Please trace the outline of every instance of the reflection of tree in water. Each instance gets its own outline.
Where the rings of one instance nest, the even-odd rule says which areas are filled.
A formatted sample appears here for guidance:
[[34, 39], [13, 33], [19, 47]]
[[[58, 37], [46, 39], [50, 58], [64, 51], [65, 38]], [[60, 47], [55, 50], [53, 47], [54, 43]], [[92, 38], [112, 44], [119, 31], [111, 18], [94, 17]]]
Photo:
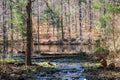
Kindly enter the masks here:
[[49, 51], [50, 53], [52, 45], [49, 45], [48, 53]]
[[[86, 52], [89, 52], [90, 54], [90, 50], [91, 52], [93, 48], [92, 47], [94, 46], [90, 45], [40, 45], [41, 47], [40, 48], [41, 52], [60, 52], [61, 54], [62, 52], [69, 53], [73, 53], [82, 51]], [[19, 56], [20, 53], [17, 52], [22, 51], [26, 50], [25, 49], [25, 45], [20, 45], [20, 43], [18, 43], [16, 44], [11, 46], [10, 44], [8, 47], [8, 53], [10, 54], [6, 54], [11, 56], [11, 57], [15, 55], [16, 55], [16, 52]], [[39, 52], [38, 51], [38, 47], [37, 49], [38, 46], [37, 45], [33, 45], [33, 53], [34, 51], [33, 55], [35, 52], [39, 53], [41, 53]], [[2, 54], [3, 49], [2, 45], [1, 47], [0, 45], [0, 51]]]
[[76, 45], [76, 52], [79, 52], [83, 50], [81, 45]]
[[78, 52], [82, 51], [85, 52], [92, 53], [93, 50], [94, 52], [93, 47], [93, 45], [77, 45], [74, 47], [76, 47], [75, 51]]
[[75, 50], [77, 46], [76, 45], [72, 45], [74, 46], [71, 46], [71, 50]]
[[59, 45], [57, 48], [59, 49], [58, 52], [64, 52], [65, 48], [63, 45]]
[[[88, 46], [82, 45], [41, 45], [41, 51], [48, 52], [75, 52], [84, 51], [88, 50], [87, 47]], [[36, 50], [37, 46], [35, 46], [34, 48], [34, 52]]]
[[65, 50], [64, 46], [62, 46], [60, 47], [62, 52], [66, 51]]
[[69, 51], [70, 53], [71, 49], [71, 45], [68, 45], [67, 47], [67, 51]]

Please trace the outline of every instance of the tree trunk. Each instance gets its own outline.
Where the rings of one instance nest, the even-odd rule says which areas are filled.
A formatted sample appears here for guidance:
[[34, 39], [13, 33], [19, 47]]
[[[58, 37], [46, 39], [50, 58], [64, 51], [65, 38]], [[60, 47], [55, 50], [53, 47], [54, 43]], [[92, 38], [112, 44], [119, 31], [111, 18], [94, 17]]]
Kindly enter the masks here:
[[[55, 24], [53, 24], [53, 35], [51, 36], [55, 37]], [[52, 0], [52, 9], [55, 10], [54, 0]]]
[[68, 0], [68, 14], [69, 12], [68, 19], [68, 29], [69, 41], [67, 42], [71, 42], [71, 33], [70, 20], [70, 14], [71, 16], [70, 11], [70, 1]]
[[62, 42], [64, 40], [64, 36], [63, 23], [63, 1], [61, 0], [61, 26], [62, 38]]
[[90, 33], [91, 32], [92, 26], [92, 11], [91, 4], [92, 4], [91, 0], [89, 0], [89, 26], [90, 24], [89, 29]]
[[[107, 25], [105, 20], [104, 25], [104, 39], [105, 47], [107, 48], [106, 42], [107, 40], [107, 35], [106, 37], [107, 29]], [[103, 4], [104, 8], [103, 11], [103, 15], [106, 15], [107, 10], [106, 9], [106, 1], [103, 1], [104, 6]]]
[[[3, 36], [3, 56], [6, 57], [7, 49], [7, 37], [6, 34], [7, 36], [6, 31], [6, 20], [5, 22], [6, 16], [5, 18], [6, 13], [6, 11], [2, 16], [3, 28], [2, 26]], [[6, 4], [4, 0], [3, 0], [2, 5], [2, 10], [4, 11], [6, 8]]]
[[32, 46], [32, 22], [31, 11], [32, 13], [31, 6], [31, 0], [27, 0], [27, 4], [26, 8], [27, 14], [27, 42], [26, 49], [27, 47], [26, 52], [26, 64], [27, 66], [31, 65], [31, 60]]
[[88, 4], [89, 8], [89, 40], [88, 41], [90, 45], [91, 43], [91, 35], [92, 23], [92, 11], [91, 4], [92, 4], [91, 0], [89, 0], [89, 6]]
[[67, 30], [68, 27], [67, 26], [68, 19], [67, 18], [67, 10], [66, 5], [64, 6], [65, 12], [64, 16], [65, 14], [65, 29]]
[[79, 19], [80, 31], [80, 38], [82, 41], [82, 14], [81, 5], [81, 1], [79, 0], [78, 4], [79, 6]]
[[[40, 11], [39, 0], [37, 0], [38, 11], [37, 9], [38, 17], [37, 15], [38, 19], [37, 21], [38, 29], [38, 44], [40, 43], [40, 19], [38, 18], [40, 18], [39, 14], [40, 16]], [[40, 45], [38, 45], [38, 49], [39, 52], [40, 50]]]
[[[115, 19], [114, 18], [116, 15], [113, 11], [112, 16], [112, 35], [113, 41], [114, 53], [115, 55], [117, 52], [116, 44], [115, 35]], [[113, 0], [113, 4], [115, 7], [115, 0]]]
[[10, 7], [10, 11], [11, 23], [10, 25], [11, 29], [11, 57], [13, 57], [13, 39], [14, 41], [13, 34], [13, 22], [12, 24], [13, 18], [13, 9], [11, 4]]
[[[75, 8], [74, 11], [75, 17], [74, 15], [74, 20], [75, 24], [74, 22], [75, 25], [74, 26], [75, 28], [76, 38], [78, 38], [77, 31], [78, 31], [77, 28], [77, 11], [76, 6], [75, 4], [74, 8]], [[77, 0], [74, 0], [75, 3], [76, 4], [76, 1]]]

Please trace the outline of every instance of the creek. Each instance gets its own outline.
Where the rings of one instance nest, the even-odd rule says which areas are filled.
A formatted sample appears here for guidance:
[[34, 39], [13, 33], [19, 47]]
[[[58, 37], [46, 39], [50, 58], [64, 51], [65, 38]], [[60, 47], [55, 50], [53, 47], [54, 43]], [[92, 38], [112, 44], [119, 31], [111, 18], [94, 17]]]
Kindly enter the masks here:
[[[34, 76], [33, 80], [88, 80], [83, 76], [82, 75], [83, 71], [84, 73], [84, 68], [82, 68], [82, 67], [79, 60], [77, 59], [68, 59], [62, 58], [64, 59], [55, 59], [50, 62], [50, 64], [55, 66], [55, 67], [41, 72], [37, 73], [35, 77]], [[38, 64], [42, 64], [41, 65], [45, 62], [41, 62]]]

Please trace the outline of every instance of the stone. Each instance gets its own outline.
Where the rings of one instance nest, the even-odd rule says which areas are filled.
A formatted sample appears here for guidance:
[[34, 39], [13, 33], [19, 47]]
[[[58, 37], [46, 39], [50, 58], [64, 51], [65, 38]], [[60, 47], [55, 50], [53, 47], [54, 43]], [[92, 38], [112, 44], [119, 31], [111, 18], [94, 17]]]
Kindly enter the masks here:
[[111, 70], [115, 69], [115, 63], [110, 63], [108, 66], [109, 69]]
[[19, 76], [17, 80], [25, 80], [25, 78], [23, 76]]

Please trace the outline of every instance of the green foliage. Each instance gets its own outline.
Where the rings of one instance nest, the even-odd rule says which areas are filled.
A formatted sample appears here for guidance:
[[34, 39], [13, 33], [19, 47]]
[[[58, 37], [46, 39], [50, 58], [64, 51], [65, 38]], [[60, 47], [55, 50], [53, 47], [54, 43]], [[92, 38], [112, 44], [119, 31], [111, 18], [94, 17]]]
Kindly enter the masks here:
[[87, 0], [79, 0], [77, 1], [84, 2], [84, 4]]
[[16, 31], [18, 31], [19, 32], [21, 36], [26, 36], [26, 27], [24, 26], [20, 26], [22, 27], [18, 27]]
[[13, 22], [13, 24], [20, 25], [25, 23], [25, 19], [23, 15], [20, 11], [14, 9], [13, 12], [14, 17]]
[[105, 23], [106, 24], [109, 24], [110, 27], [111, 23], [110, 24], [111, 20], [110, 15], [106, 14], [107, 15], [103, 15], [103, 16], [99, 18], [100, 26], [100, 28], [104, 28]]
[[6, 60], [0, 59], [0, 60], [1, 63], [5, 62], [10, 63], [17, 62], [21, 62], [18, 60], [13, 59], [9, 58], [4, 59]]
[[26, 23], [24, 16], [22, 14], [15, 10], [14, 13], [14, 17], [13, 21], [12, 21], [14, 25], [16, 25], [15, 31], [16, 30], [21, 36], [25, 36], [26, 34], [26, 30], [25, 21]]
[[[106, 26], [107, 26], [105, 34], [106, 33], [106, 35], [110, 35], [114, 31], [112, 30], [112, 23], [113, 23], [112, 19], [113, 19], [114, 16], [113, 16], [113, 14], [116, 14], [120, 12], [120, 5], [117, 4], [114, 4], [114, 3], [110, 3], [109, 0], [104, 0], [102, 2], [100, 2], [97, 0], [94, 1], [94, 4], [92, 5], [93, 8], [95, 8], [95, 9], [102, 9], [102, 8], [105, 8], [106, 9], [106, 13], [104, 13], [104, 15], [101, 16], [99, 19], [99, 26], [100, 26], [100, 30], [102, 30], [105, 29]], [[114, 32], [119, 32], [118, 30], [116, 31], [116, 30]], [[106, 3], [107, 5], [105, 5]], [[104, 7], [102, 7], [103, 5]], [[104, 6], [105, 5], [105, 6]]]
[[[22, 0], [16, 1], [18, 0], [13, 0], [13, 4], [11, 1], [11, 4], [14, 8], [23, 7], [26, 7], [27, 0]], [[22, 5], [23, 6], [21, 6], [21, 5]], [[26, 8], [24, 8], [24, 9], [25, 9]]]
[[70, 18], [71, 13], [70, 15], [70, 13], [66, 14], [65, 16]]
[[78, 56], [82, 57], [86, 57], [87, 56], [86, 52], [81, 51], [77, 53], [80, 55]]
[[98, 9], [102, 8], [102, 4], [97, 0], [95, 0], [93, 6], [92, 4], [92, 8], [97, 9]]
[[108, 7], [108, 12], [111, 13], [119, 13], [120, 11], [120, 5], [109, 4]]
[[[13, 14], [14, 20], [13, 18], [12, 22], [16, 27], [15, 26], [14, 31], [18, 32], [21, 36], [26, 36], [26, 24], [25, 26], [26, 22], [25, 13], [24, 12], [26, 8], [25, 9], [26, 4], [26, 0], [20, 0], [18, 4], [17, 2], [10, 5], [14, 6], [13, 10]], [[21, 7], [21, 5], [22, 5], [22, 6]], [[22, 11], [21, 12], [21, 10], [22, 10]]]
[[45, 62], [41, 63], [35, 63], [43, 67], [49, 68], [53, 68], [57, 66], [56, 64], [51, 65], [49, 64], [47, 63], [49, 62]]
[[47, 21], [45, 20], [49, 21], [49, 24], [52, 25], [57, 26], [59, 28], [61, 25], [61, 20], [59, 16], [60, 15], [60, 11], [57, 9], [53, 10], [50, 8], [46, 8], [48, 9], [44, 10], [44, 15], [42, 16], [43, 18], [43, 20]]
[[[113, 41], [113, 42], [110, 46], [109, 44], [109, 49], [112, 45], [112, 49], [114, 49], [115, 54], [116, 52], [116, 48], [118, 47], [115, 47], [119, 44], [117, 43], [116, 42], [118, 38], [117, 35], [119, 32], [120, 31], [115, 29], [118, 29], [114, 27], [116, 27], [115, 24], [116, 24], [114, 20], [114, 17], [118, 14], [120, 13], [120, 5], [115, 1], [110, 1], [109, 3], [109, 0], [104, 0], [103, 2], [107, 3], [108, 4], [104, 6], [104, 7], [106, 11], [106, 13], [104, 13], [104, 15], [99, 18], [100, 28], [101, 29], [105, 30], [106, 31], [102, 33], [106, 34], [103, 36], [108, 35], [110, 35], [110, 37], [112, 37]], [[105, 50], [101, 48], [103, 47], [104, 48], [103, 46], [100, 46], [100, 48], [96, 49], [97, 54], [99, 52], [101, 52]], [[112, 33], [114, 35], [111, 36]], [[105, 36], [108, 37], [109, 37], [109, 36]]]
[[98, 39], [94, 45], [95, 51], [94, 53], [99, 54], [100, 54], [106, 51], [106, 46], [105, 48], [106, 44], [105, 46], [104, 41], [99, 40]]
[[100, 54], [102, 53], [105, 52], [105, 48], [100, 46], [101, 47], [96, 47], [95, 52], [93, 53]]

